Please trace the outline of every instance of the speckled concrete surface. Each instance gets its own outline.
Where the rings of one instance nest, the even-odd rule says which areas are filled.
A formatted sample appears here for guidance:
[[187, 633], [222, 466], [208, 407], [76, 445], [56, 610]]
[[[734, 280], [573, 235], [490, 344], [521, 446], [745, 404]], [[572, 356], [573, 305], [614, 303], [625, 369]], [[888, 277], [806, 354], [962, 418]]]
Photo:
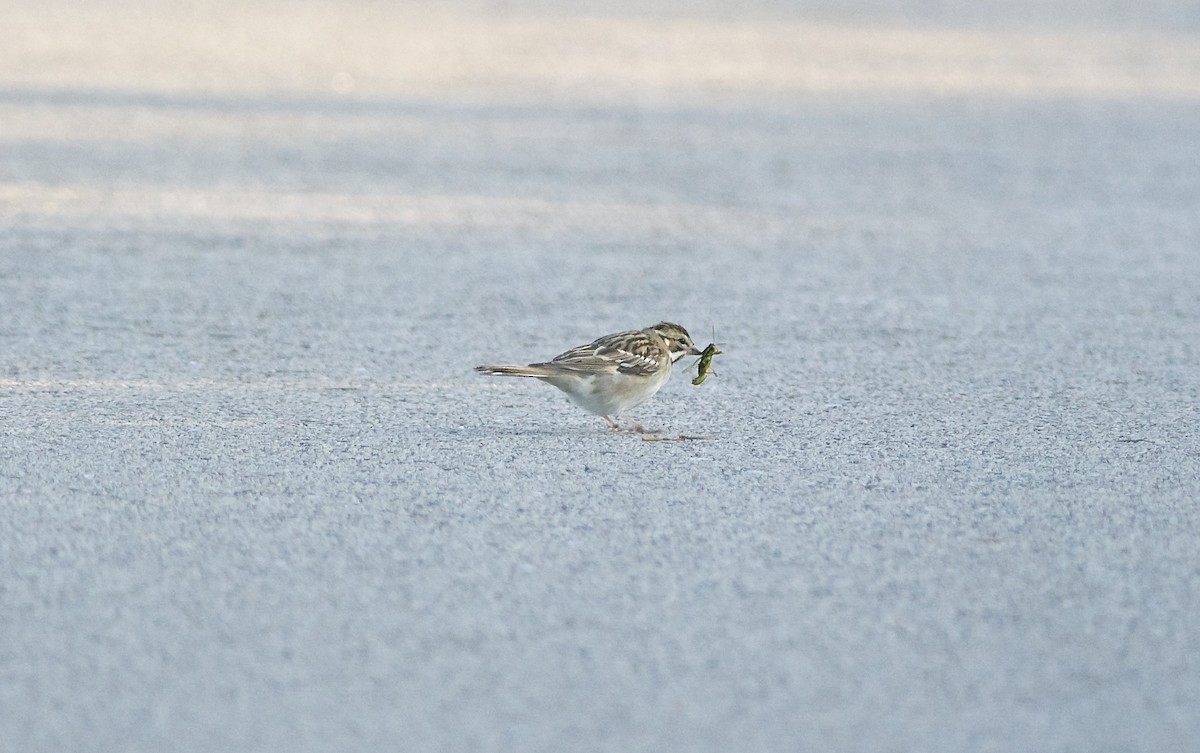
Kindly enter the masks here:
[[[1200, 409], [1200, 26], [1185, 3], [1005, 4], [1006, 11], [906, 4], [684, 10], [626, 4], [575, 12], [547, 3], [413, 7], [371, 3], [48, 4], [19, 1], [7, 16], [18, 41], [0, 48], [0, 707], [0, 736], [13, 751], [792, 751], [1187, 751], [1200, 739]], [[546, 386], [474, 375], [476, 363], [545, 358], [598, 335], [667, 318], [724, 343], [714, 377], [697, 389], [679, 374], [637, 418], [705, 441], [655, 444], [613, 434]]]

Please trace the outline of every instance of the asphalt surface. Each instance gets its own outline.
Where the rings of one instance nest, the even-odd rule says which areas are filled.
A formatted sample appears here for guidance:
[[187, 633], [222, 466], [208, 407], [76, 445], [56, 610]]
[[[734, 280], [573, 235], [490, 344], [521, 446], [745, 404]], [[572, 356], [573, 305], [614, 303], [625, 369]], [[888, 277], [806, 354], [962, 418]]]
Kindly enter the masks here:
[[[764, 2], [744, 10], [616, 4], [583, 12], [541, 3], [422, 8], [371, 3], [48, 4], [20, 1], [6, 13], [15, 35], [0, 52], [0, 748], [6, 751], [1191, 751], [1200, 736], [1200, 21], [1186, 3], [1006, 4], [1004, 10], [912, 4], [813, 5], [808, 15]], [[613, 434], [546, 385], [475, 375], [475, 364], [541, 360], [603, 333], [675, 320], [724, 350], [700, 388], [680, 374], [634, 417], [692, 442], [650, 442]]]

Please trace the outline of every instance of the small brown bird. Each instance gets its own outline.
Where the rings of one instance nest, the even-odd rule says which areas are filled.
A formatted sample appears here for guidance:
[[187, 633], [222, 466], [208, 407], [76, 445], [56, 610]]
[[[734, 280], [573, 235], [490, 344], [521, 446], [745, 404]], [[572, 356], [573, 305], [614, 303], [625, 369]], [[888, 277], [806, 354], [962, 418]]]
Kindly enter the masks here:
[[612, 430], [625, 430], [614, 417], [626, 420], [636, 433], [652, 433], [626, 415], [627, 411], [649, 400], [669, 379], [673, 364], [686, 355], [701, 355], [685, 328], [677, 324], [662, 322], [649, 328], [611, 334], [567, 351], [546, 362], [526, 365], [488, 365], [476, 367], [476, 371], [494, 375], [532, 377], [548, 383], [563, 391], [573, 403], [594, 414], [602, 416]]

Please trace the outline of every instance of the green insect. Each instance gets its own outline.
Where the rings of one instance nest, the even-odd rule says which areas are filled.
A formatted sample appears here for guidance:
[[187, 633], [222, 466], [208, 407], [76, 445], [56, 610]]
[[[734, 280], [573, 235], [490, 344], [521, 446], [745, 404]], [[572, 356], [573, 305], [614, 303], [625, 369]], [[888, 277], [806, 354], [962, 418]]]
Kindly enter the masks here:
[[692, 380], [692, 384], [697, 386], [703, 383], [709, 374], [711, 369], [711, 362], [713, 357], [722, 353], [717, 347], [715, 343], [710, 343], [701, 353], [698, 362], [697, 376]]

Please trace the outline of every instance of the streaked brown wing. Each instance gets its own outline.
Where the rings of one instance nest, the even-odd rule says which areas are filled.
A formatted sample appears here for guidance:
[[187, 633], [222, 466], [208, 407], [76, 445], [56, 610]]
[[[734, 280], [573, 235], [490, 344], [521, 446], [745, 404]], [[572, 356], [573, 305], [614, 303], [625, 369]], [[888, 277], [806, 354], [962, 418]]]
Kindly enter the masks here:
[[640, 336], [629, 340], [609, 344], [600, 354], [619, 361], [618, 372], [623, 374], [642, 375], [648, 375], [658, 371], [661, 362], [668, 357], [663, 348], [654, 341], [644, 336]]
[[663, 349], [638, 331], [631, 331], [605, 336], [589, 344], [571, 349], [554, 358], [551, 363], [561, 367], [585, 373], [615, 372], [624, 374], [647, 375], [657, 370], [661, 359], [665, 357]]

